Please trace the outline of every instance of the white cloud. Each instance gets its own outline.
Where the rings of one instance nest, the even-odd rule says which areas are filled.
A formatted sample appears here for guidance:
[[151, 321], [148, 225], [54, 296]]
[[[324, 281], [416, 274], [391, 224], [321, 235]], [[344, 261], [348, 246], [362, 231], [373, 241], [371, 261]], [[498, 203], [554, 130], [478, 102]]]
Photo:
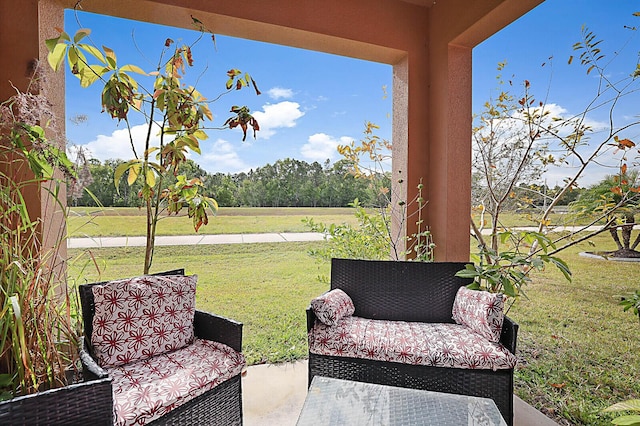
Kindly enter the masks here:
[[[581, 114], [575, 114], [555, 103], [544, 104], [544, 111], [547, 115], [540, 125], [544, 128], [552, 128], [555, 133], [562, 137], [568, 136], [576, 131], [575, 125], [579, 123], [589, 129], [582, 140], [583, 144], [576, 147], [576, 152], [581, 156], [582, 160], [589, 158], [610, 135], [610, 125], [605, 122], [599, 121], [590, 116]], [[584, 170], [578, 180], [578, 184], [583, 187], [591, 185], [601, 180], [607, 175], [616, 172], [622, 154], [613, 147], [607, 145], [600, 148], [597, 158], [597, 162], [594, 162]], [[508, 147], [516, 141], [524, 137], [526, 143], [528, 131], [525, 123], [527, 118], [521, 113], [516, 113], [512, 117], [494, 120], [492, 129], [499, 139], [498, 146], [503, 143]], [[579, 171], [581, 163], [575, 155], [570, 155], [561, 163], [548, 165], [546, 169], [538, 183], [546, 183], [551, 186], [562, 185], [564, 180], [574, 176]], [[554, 156], [556, 160], [567, 153], [565, 148], [560, 145], [558, 137], [543, 133], [537, 144], [548, 143], [549, 154]], [[535, 112], [540, 113], [540, 108], [534, 108]]]
[[301, 155], [306, 159], [313, 161], [323, 161], [327, 159], [333, 160], [337, 155], [337, 149], [338, 145], [345, 145], [350, 143], [354, 139], [344, 136], [337, 139], [324, 133], [317, 133], [308, 137], [308, 143], [307, 143], [301, 147]]
[[[201, 141], [200, 145], [203, 155], [193, 155], [194, 160], [205, 170], [211, 173], [221, 172], [226, 173], [235, 173], [249, 170], [251, 167], [241, 158], [233, 144], [223, 139], [217, 139], [214, 143], [209, 140]], [[86, 157], [98, 159], [102, 162], [111, 159], [129, 160], [134, 158], [127, 129], [117, 129], [110, 135], [99, 135], [92, 141], [84, 145]], [[138, 156], [142, 156], [144, 148], [144, 140], [146, 136], [147, 126], [143, 124], [131, 127], [132, 133], [135, 143]], [[78, 146], [69, 145], [68, 149], [71, 159], [75, 158]], [[152, 138], [151, 146], [159, 146], [158, 137], [154, 134]]]
[[277, 100], [284, 99], [288, 99], [293, 97], [293, 93], [292, 89], [283, 88], [279, 87], [275, 87], [270, 89], [269, 89], [267, 93], [271, 98], [277, 101]]
[[282, 128], [291, 128], [296, 126], [296, 120], [302, 117], [305, 113], [301, 111], [299, 103], [288, 101], [284, 101], [276, 104], [268, 104], [263, 106], [263, 111], [257, 111], [253, 113], [254, 118], [258, 121], [261, 130], [257, 133], [257, 137], [261, 139], [268, 139], [275, 134], [277, 129]]
[[[543, 123], [547, 126], [552, 124], [552, 119], [557, 118], [564, 120], [583, 119], [582, 124], [590, 128], [592, 132], [597, 132], [603, 129], [607, 129], [608, 125], [606, 122], [601, 122], [593, 119], [588, 116], [581, 118], [581, 114], [575, 115], [569, 112], [566, 108], [554, 103], [549, 103], [544, 105], [544, 112], [548, 114], [546, 119]], [[562, 135], [567, 135], [574, 130], [570, 125], [555, 129]], [[522, 114], [515, 114], [514, 116], [520, 120], [524, 118]], [[540, 108], [535, 108], [536, 112], [540, 112]]]
[[233, 144], [223, 139], [218, 139], [212, 144], [210, 143], [202, 144], [202, 155], [195, 159], [203, 169], [210, 173], [237, 173], [249, 170], [251, 167], [241, 158]]
[[[88, 157], [97, 159], [103, 161], [110, 159], [118, 159], [127, 160], [135, 158], [132, 149], [128, 130], [125, 128], [116, 130], [110, 135], [99, 135], [93, 140], [83, 145], [86, 150], [85, 155]], [[131, 134], [138, 157], [142, 157], [144, 150], [148, 127], [145, 123], [131, 127]], [[156, 146], [160, 143], [155, 129], [151, 135], [151, 146]], [[74, 150], [71, 146], [70, 151]]]

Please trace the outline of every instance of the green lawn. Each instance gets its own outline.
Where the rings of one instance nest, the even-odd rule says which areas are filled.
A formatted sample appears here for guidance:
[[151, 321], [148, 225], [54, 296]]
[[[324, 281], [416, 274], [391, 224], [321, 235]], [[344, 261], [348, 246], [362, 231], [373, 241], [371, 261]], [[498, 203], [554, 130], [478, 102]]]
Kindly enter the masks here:
[[[518, 344], [519, 366], [516, 373], [515, 392], [528, 403], [564, 424], [589, 425], [608, 425], [610, 417], [599, 415], [598, 411], [611, 403], [630, 398], [640, 398], [640, 325], [636, 316], [623, 312], [618, 303], [621, 295], [628, 294], [640, 287], [640, 263], [607, 262], [579, 257], [578, 252], [594, 249], [585, 243], [566, 252], [560, 256], [568, 262], [574, 275], [570, 284], [552, 267], [533, 276], [533, 283], [526, 288], [528, 299], [520, 299], [507, 315], [520, 324]], [[199, 276], [197, 307], [237, 319], [244, 323], [244, 350], [250, 364], [265, 362], [273, 363], [307, 357], [305, 309], [311, 299], [329, 288], [317, 278], [329, 274], [329, 265], [316, 263], [306, 252], [324, 242], [182, 247], [157, 247], [153, 271], [183, 267]], [[99, 278], [92, 267], [81, 273], [79, 260], [70, 267], [69, 274], [71, 278], [81, 275], [83, 281], [102, 280], [134, 275], [142, 271], [143, 248], [120, 248], [91, 250], [104, 272]], [[605, 234], [593, 239], [596, 249], [603, 250], [614, 248], [609, 236]], [[264, 216], [253, 218], [262, 225]], [[317, 219], [329, 222], [329, 215]], [[82, 254], [77, 250], [71, 250], [74, 256]]]
[[[303, 223], [303, 219], [312, 217], [317, 221], [328, 223], [356, 223], [352, 208], [221, 208], [216, 216], [210, 215], [209, 224], [200, 228], [198, 234], [232, 234], [255, 233], [284, 232], [304, 232], [308, 230]], [[136, 208], [112, 208], [101, 210], [90, 208], [72, 208], [68, 218], [68, 231], [71, 237], [122, 236], [134, 236], [143, 235], [146, 226], [144, 212]], [[191, 235], [195, 233], [191, 219], [183, 214], [179, 216], [164, 216], [159, 222], [157, 231], [158, 235]]]
[[[574, 278], [570, 284], [552, 267], [534, 276], [533, 282], [527, 289], [528, 299], [520, 299], [509, 314], [520, 326], [518, 342], [519, 365], [516, 375], [516, 393], [527, 402], [551, 416], [563, 418], [562, 424], [591, 425], [609, 425], [608, 418], [597, 414], [599, 410], [610, 404], [631, 398], [640, 398], [640, 325], [637, 317], [623, 311], [618, 304], [620, 297], [640, 288], [640, 263], [614, 262], [580, 257], [577, 252], [594, 250], [587, 244], [570, 249], [560, 256], [569, 263]], [[594, 239], [597, 249], [614, 249], [615, 245], [607, 233]]]

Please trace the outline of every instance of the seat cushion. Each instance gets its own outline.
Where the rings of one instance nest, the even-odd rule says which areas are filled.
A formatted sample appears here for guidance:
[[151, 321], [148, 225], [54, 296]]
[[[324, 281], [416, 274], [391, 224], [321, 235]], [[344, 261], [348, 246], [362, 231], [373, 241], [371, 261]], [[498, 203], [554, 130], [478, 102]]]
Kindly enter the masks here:
[[193, 342], [194, 336], [193, 324], [195, 312], [195, 296], [197, 276], [144, 276], [110, 282], [92, 287], [95, 306], [95, 312], [92, 323], [91, 345], [99, 364], [104, 367], [117, 366], [144, 359], [181, 348]]
[[140, 425], [148, 423], [213, 388], [223, 382], [241, 373], [245, 365], [245, 360], [242, 354], [223, 344], [196, 338], [193, 344], [176, 351], [156, 356], [152, 358], [117, 367], [107, 368], [108, 373], [113, 379], [114, 406], [116, 425]]
[[428, 323], [376, 320], [352, 316], [343, 319], [333, 326], [329, 326], [317, 321], [309, 333], [309, 351], [313, 354], [357, 358], [417, 365], [471, 369], [513, 369], [517, 361], [515, 356], [499, 343], [492, 342], [463, 325], [447, 323]]

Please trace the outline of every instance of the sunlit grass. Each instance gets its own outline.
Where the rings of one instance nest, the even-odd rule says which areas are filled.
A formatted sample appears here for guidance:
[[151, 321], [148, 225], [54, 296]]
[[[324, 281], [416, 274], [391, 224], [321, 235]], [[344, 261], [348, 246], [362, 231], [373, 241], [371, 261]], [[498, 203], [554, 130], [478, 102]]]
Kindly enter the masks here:
[[[534, 227], [538, 226], [541, 212], [530, 213], [524, 212], [520, 213], [510, 212], [506, 212], [499, 215], [500, 227], [505, 228], [517, 226], [518, 227]], [[577, 226], [590, 224], [591, 219], [584, 217], [578, 217], [574, 214], [562, 213], [552, 213], [548, 218], [551, 226]], [[472, 216], [476, 224], [479, 228], [490, 229], [492, 221], [492, 216], [487, 214], [482, 216], [475, 212]]]
[[[613, 403], [640, 396], [640, 324], [637, 317], [623, 311], [619, 303], [620, 297], [640, 288], [640, 263], [605, 261], [578, 256], [580, 251], [590, 251], [594, 248], [584, 244], [570, 249], [560, 255], [569, 264], [573, 273], [573, 282], [567, 282], [558, 271], [550, 268], [534, 276], [532, 284], [527, 287], [528, 299], [519, 300], [508, 315], [520, 324], [518, 343], [518, 354], [521, 361], [516, 373], [516, 394], [535, 407], [553, 417], [563, 417], [562, 424], [593, 425], [609, 425], [611, 417], [598, 414], [599, 410]], [[614, 249], [615, 245], [608, 235], [604, 234], [593, 239], [598, 249]]]
[[[306, 218], [312, 218], [325, 223], [345, 223], [356, 224], [352, 208], [320, 208], [316, 209], [302, 208], [221, 208], [216, 216], [210, 215], [208, 225], [199, 228], [198, 234], [233, 234], [256, 233], [285, 232], [309, 232], [303, 221]], [[68, 229], [71, 237], [122, 236], [143, 236], [147, 225], [144, 212], [136, 208], [116, 208], [101, 210], [86, 208], [74, 208], [69, 216], [68, 223]], [[157, 231], [158, 235], [191, 235], [195, 234], [191, 219], [184, 214], [179, 216], [165, 216], [159, 221]]]

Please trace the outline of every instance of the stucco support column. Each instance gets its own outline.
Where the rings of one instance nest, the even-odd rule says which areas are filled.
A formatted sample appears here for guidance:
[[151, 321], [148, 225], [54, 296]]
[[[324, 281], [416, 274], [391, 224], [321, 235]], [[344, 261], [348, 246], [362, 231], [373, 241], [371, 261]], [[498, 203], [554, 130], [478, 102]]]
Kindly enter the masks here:
[[[391, 198], [392, 236], [407, 236], [407, 224], [402, 215], [403, 207], [398, 205], [399, 199], [407, 199], [403, 196], [407, 191], [408, 151], [409, 118], [408, 109], [409, 87], [409, 69], [408, 56], [393, 66], [393, 85], [392, 89], [393, 97], [392, 132], [393, 152], [391, 188], [392, 189]], [[395, 260], [401, 260], [406, 248], [406, 242], [401, 238], [392, 238], [395, 247], [391, 247], [391, 258]]]
[[[58, 36], [57, 28], [64, 28], [64, 9], [56, 0], [40, 0], [38, 25], [39, 35], [39, 52], [40, 64], [46, 71], [46, 82], [45, 93], [50, 103], [56, 118], [54, 127], [47, 130], [47, 137], [64, 151], [66, 147], [65, 112], [65, 73], [61, 70], [54, 74], [47, 62], [48, 51], [45, 44], [46, 39]], [[62, 245], [58, 244], [66, 234], [66, 182], [60, 171], [56, 171], [57, 181], [51, 182], [41, 189], [40, 200], [42, 224], [42, 241], [43, 249], [48, 250], [58, 245], [54, 253], [56, 257], [51, 265], [56, 268], [57, 273], [62, 275], [66, 274], [67, 245], [65, 240]]]
[[471, 48], [448, 45], [432, 49], [430, 82], [431, 86], [429, 139], [430, 143], [429, 160], [427, 173], [429, 177], [429, 218], [436, 246], [436, 259], [440, 261], [468, 261], [470, 248], [471, 170], [472, 109], [471, 105], [472, 65]]
[[[57, 33], [55, 27], [64, 28], [64, 10], [55, 0], [25, 0], [19, 3], [6, 1], [0, 2], [0, 51], [2, 55], [0, 66], [0, 101], [4, 101], [16, 93], [16, 89], [23, 91], [27, 90], [35, 65], [39, 60], [46, 73], [46, 94], [53, 107], [53, 111], [57, 119], [57, 133], [48, 132], [47, 136], [58, 143], [60, 147], [64, 147], [64, 74], [48, 72], [49, 68], [46, 62], [46, 48], [44, 42], [46, 38], [54, 37]], [[61, 206], [57, 205], [51, 197], [51, 191], [57, 190], [60, 201], [66, 202], [66, 191], [64, 186], [59, 190], [52, 186], [40, 188], [34, 185], [26, 188], [23, 193], [31, 219], [41, 218], [41, 246], [44, 252], [48, 250], [55, 244], [58, 237], [65, 233], [65, 224]], [[66, 258], [66, 244], [59, 253], [60, 258]], [[32, 175], [25, 170], [24, 180], [32, 179]]]
[[[471, 49], [447, 44], [436, 39], [430, 41], [428, 52], [412, 51], [406, 60], [394, 66], [394, 106], [405, 104], [406, 117], [394, 111], [394, 160], [393, 175], [396, 193], [406, 194], [407, 208], [405, 231], [408, 238], [424, 228], [427, 224], [436, 244], [435, 257], [438, 261], [469, 261], [471, 165]], [[422, 212], [423, 225], [421, 229], [416, 225], [418, 204], [412, 201], [418, 194], [417, 186], [421, 180], [424, 186], [422, 194], [427, 203]], [[401, 185], [396, 180], [401, 174], [404, 180]]]

